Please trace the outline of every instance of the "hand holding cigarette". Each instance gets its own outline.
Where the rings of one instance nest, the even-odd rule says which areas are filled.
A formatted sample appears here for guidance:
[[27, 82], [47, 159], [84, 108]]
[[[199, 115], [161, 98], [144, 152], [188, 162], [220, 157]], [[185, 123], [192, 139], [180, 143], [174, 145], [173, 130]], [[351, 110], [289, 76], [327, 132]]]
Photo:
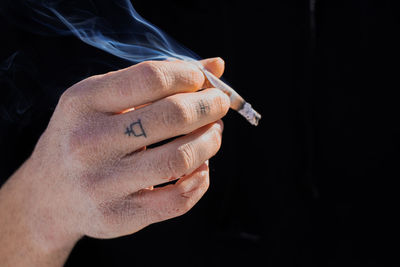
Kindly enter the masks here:
[[245, 118], [250, 123], [255, 126], [257, 126], [261, 117], [259, 113], [253, 109], [251, 105], [247, 102], [232, 88], [221, 80], [208, 70], [198, 61], [190, 60], [190, 62], [197, 66], [203, 73], [208, 81], [212, 86], [221, 90], [225, 93], [230, 97], [230, 107], [235, 110]]
[[[131, 234], [151, 224], [184, 214], [200, 199], [208, 188], [209, 180], [208, 161], [220, 148], [223, 126], [220, 120], [228, 111], [230, 104], [229, 97], [218, 89], [206, 89], [198, 92], [206, 83], [202, 71], [192, 64], [181, 61], [146, 62], [121, 70], [89, 78], [71, 87], [63, 94], [46, 130], [38, 142], [31, 156], [7, 182], [0, 190], [0, 266], [61, 266], [76, 242], [84, 235], [99, 238], [111, 238]], [[216, 59], [210, 59], [199, 62], [217, 78], [223, 74], [223, 61]], [[173, 137], [178, 137], [162, 145], [147, 149], [145, 147]], [[175, 180], [175, 184], [154, 188], [153, 186]]]

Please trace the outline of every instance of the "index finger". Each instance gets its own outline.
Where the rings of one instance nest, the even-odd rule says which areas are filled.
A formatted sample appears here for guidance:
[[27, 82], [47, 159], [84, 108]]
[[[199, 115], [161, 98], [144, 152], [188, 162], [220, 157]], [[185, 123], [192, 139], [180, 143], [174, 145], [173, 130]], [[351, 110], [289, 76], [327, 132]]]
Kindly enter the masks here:
[[[92, 77], [88, 80], [89, 84], [90, 104], [95, 110], [108, 113], [117, 113], [127, 109], [149, 103], [177, 93], [188, 92], [193, 92], [203, 88], [205, 84], [205, 78], [201, 70], [189, 62], [185, 62], [180, 60], [174, 61], [146, 61], [130, 67], [102, 75]], [[222, 59], [209, 59], [200, 61], [203, 65], [217, 76], [221, 76], [224, 69], [224, 65]]]

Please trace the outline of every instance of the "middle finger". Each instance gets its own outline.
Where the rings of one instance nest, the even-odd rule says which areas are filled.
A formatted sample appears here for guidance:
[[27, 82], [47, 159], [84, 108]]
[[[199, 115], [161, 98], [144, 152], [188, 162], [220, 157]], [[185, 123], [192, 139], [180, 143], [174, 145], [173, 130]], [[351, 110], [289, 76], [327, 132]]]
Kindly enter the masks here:
[[229, 97], [221, 91], [217, 89], [208, 89], [200, 92], [176, 94], [158, 101], [139, 109], [129, 112], [108, 117], [109, 122], [108, 125], [112, 125], [111, 130], [108, 135], [109, 140], [105, 142], [113, 147], [108, 148], [123, 154], [128, 154], [141, 148], [172, 137], [189, 133], [205, 125], [218, 120], [226, 114], [229, 108], [230, 102]]

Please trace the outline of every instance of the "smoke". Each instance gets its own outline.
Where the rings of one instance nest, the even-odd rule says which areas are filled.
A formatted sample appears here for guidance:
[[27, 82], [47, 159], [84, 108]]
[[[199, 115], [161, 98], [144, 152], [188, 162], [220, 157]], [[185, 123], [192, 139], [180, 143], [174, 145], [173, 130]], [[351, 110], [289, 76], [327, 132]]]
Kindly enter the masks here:
[[0, 90], [0, 98], [8, 105], [0, 105], [0, 113], [5, 121], [19, 121], [32, 106], [33, 104], [34, 98], [30, 90], [38, 81], [34, 78], [36, 74], [30, 60], [23, 52], [17, 51], [3, 61], [0, 65], [0, 89], [7, 88], [9, 90]]
[[136, 63], [147, 60], [160, 60], [170, 58], [186, 59], [191, 58], [198, 59], [199, 57], [191, 51], [178, 43], [161, 30], [154, 25], [147, 21], [136, 12], [129, 0], [98, 1], [54, 0], [27, 0], [26, 4], [36, 13], [35, 20], [52, 32], [63, 35], [73, 34], [85, 43], [118, 57], [133, 63]]
[[[137, 13], [129, 0], [111, 0], [107, 1], [97, 0], [4, 0], [0, 1], [0, 24], [3, 20], [5, 25], [12, 25], [8, 34], [13, 36], [20, 31], [22, 43], [14, 42], [19, 47], [4, 49], [0, 61], [0, 118], [8, 122], [21, 123], [22, 119], [29, 121], [28, 117], [37, 112], [31, 109], [41, 103], [43, 110], [54, 108], [54, 103], [48, 103], [48, 108], [44, 107], [46, 99], [56, 101], [61, 93], [74, 83], [91, 75], [123, 67], [146, 60], [161, 60], [169, 58], [188, 59], [186, 58], [199, 59], [197, 55], [174, 40], [161, 30], [146, 20]], [[81, 47], [69, 47], [70, 43], [62, 41], [62, 46], [55, 47], [60, 44], [53, 39], [70, 38], [75, 36], [93, 50], [105, 51], [109, 57], [105, 59], [104, 54], [100, 56]], [[4, 38], [7, 42], [7, 33], [2, 32]], [[35, 44], [31, 47], [32, 39]], [[27, 40], [25, 44], [25, 35]]]

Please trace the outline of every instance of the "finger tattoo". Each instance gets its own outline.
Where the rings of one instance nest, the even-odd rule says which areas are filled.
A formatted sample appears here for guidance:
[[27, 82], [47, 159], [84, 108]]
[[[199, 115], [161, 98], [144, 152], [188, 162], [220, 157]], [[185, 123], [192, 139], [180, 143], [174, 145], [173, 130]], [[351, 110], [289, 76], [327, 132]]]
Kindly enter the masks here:
[[200, 100], [198, 103], [198, 105], [196, 110], [199, 115], [205, 115], [209, 113], [210, 109], [210, 107], [207, 101]]
[[129, 127], [126, 127], [125, 134], [129, 136], [131, 136], [138, 137], [143, 136], [146, 138], [147, 136], [140, 119], [138, 119], [138, 120], [130, 124]]

